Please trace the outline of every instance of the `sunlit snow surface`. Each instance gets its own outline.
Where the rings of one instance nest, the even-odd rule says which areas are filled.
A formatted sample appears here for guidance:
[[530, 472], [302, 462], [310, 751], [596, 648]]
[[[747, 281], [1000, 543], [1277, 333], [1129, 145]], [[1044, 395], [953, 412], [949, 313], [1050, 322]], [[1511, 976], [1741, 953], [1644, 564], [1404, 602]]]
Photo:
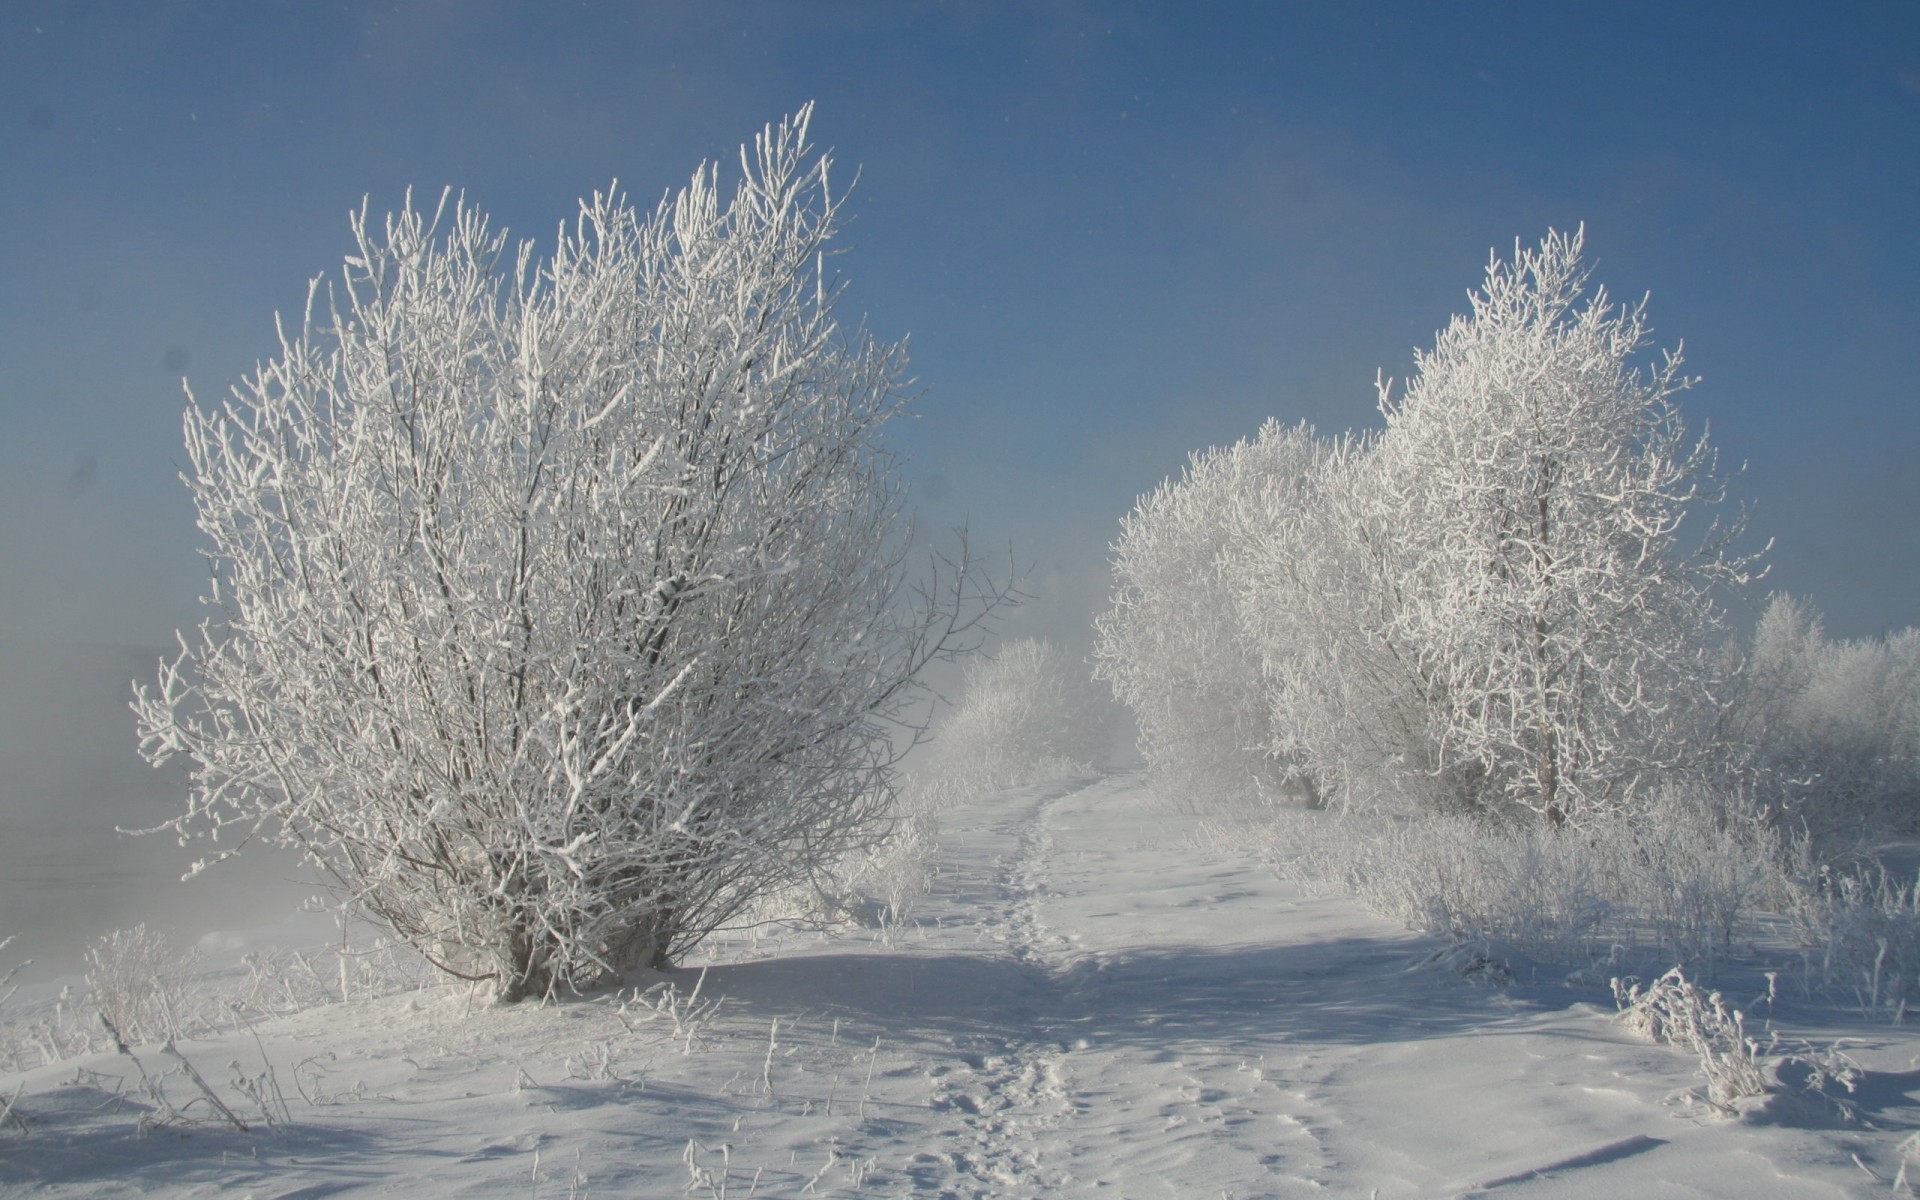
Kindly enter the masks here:
[[[935, 890], [891, 949], [867, 929], [716, 944], [699, 1000], [724, 999], [702, 1022], [609, 998], [472, 1012], [463, 991], [437, 990], [309, 1010], [182, 1051], [254, 1128], [245, 1134], [210, 1123], [141, 1133], [132, 1064], [108, 1054], [0, 1077], [29, 1126], [0, 1131], [0, 1193], [54, 1196], [454, 1197], [907, 1195], [950, 1196], [1808, 1196], [1890, 1194], [1906, 1137], [1920, 1125], [1920, 1036], [1783, 1000], [1775, 1020], [1793, 1038], [1860, 1037], [1847, 1051], [1867, 1069], [1850, 1124], [1802, 1107], [1772, 1121], [1713, 1117], [1685, 1098], [1698, 1079], [1679, 1051], [1635, 1042], [1614, 1020], [1605, 996], [1545, 977], [1497, 989], [1427, 965], [1436, 945], [1373, 918], [1344, 897], [1306, 897], [1247, 858], [1201, 848], [1187, 836], [1194, 821], [1151, 798], [1134, 775], [1011, 791], [945, 814]], [[262, 1074], [262, 1045], [291, 1118], [269, 1128], [228, 1081]], [[152, 1046], [137, 1051], [151, 1072], [170, 1065]], [[177, 1077], [165, 1085], [177, 1104], [194, 1093]], [[698, 964], [671, 977], [691, 992]]]

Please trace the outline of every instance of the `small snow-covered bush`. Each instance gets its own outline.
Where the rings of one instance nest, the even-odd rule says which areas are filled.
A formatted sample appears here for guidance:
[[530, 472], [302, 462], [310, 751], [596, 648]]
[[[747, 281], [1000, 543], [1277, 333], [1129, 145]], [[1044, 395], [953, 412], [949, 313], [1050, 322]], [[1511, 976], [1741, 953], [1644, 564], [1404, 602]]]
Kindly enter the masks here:
[[122, 1039], [131, 1044], [173, 1040], [208, 1029], [205, 999], [196, 988], [197, 951], [180, 952], [167, 937], [141, 923], [129, 929], [118, 929], [98, 939], [86, 953], [86, 978], [92, 1006], [111, 1023]]
[[1704, 1100], [1723, 1115], [1735, 1115], [1738, 1100], [1766, 1095], [1770, 1087], [1759, 1042], [1747, 1034], [1742, 1011], [1727, 1004], [1718, 991], [1706, 992], [1688, 979], [1678, 965], [1644, 988], [1635, 980], [1615, 979], [1611, 982], [1622, 1021], [1636, 1034], [1654, 1042], [1674, 1045], [1699, 1056], [1699, 1069], [1707, 1084]]

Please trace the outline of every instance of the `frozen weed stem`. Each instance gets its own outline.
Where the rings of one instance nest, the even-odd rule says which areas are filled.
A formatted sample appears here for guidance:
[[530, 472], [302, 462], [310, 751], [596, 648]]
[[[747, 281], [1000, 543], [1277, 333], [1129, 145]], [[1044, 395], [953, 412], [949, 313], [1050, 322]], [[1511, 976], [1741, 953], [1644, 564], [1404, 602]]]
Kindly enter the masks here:
[[1643, 989], [1637, 981], [1616, 979], [1612, 983], [1616, 1003], [1628, 1028], [1648, 1040], [1680, 1047], [1697, 1055], [1707, 1086], [1706, 1103], [1725, 1115], [1736, 1115], [1735, 1101], [1767, 1094], [1769, 1088], [1758, 1042], [1746, 1034], [1743, 1013], [1727, 1005], [1718, 991], [1707, 993], [1688, 980], [1678, 965]]

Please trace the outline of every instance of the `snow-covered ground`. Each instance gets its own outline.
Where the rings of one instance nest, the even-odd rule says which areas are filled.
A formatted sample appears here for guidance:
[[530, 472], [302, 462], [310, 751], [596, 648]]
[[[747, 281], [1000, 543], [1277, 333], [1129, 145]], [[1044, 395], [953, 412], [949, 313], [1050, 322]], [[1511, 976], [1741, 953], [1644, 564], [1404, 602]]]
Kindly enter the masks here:
[[[1851, 1096], [1853, 1119], [1806, 1103], [1727, 1120], [1686, 1099], [1699, 1080], [1686, 1055], [1629, 1036], [1602, 990], [1540, 977], [1495, 986], [1434, 957], [1438, 945], [1369, 916], [1347, 897], [1304, 896], [1245, 856], [1206, 847], [1131, 774], [1009, 791], [943, 814], [937, 882], [891, 947], [873, 930], [744, 938], [712, 946], [710, 963], [634, 982], [675, 987], [537, 1007], [474, 1010], [463, 991], [437, 989], [311, 1009], [180, 1050], [251, 1131], [227, 1128], [182, 1074], [165, 1079], [164, 1093], [198, 1123], [141, 1129], [139, 1083], [131, 1060], [108, 1053], [0, 1078], [28, 1127], [0, 1129], [0, 1193], [54, 1196], [454, 1197], [907, 1195], [984, 1196], [1813, 1196], [1889, 1194], [1920, 1113], [1920, 1036], [1782, 998], [1772, 1019], [1786, 1034], [1825, 1045], [1841, 1035], [1865, 1072]], [[244, 1083], [275, 1085], [285, 1100], [268, 1123]], [[179, 1065], [148, 1046], [134, 1051], [155, 1075]]]

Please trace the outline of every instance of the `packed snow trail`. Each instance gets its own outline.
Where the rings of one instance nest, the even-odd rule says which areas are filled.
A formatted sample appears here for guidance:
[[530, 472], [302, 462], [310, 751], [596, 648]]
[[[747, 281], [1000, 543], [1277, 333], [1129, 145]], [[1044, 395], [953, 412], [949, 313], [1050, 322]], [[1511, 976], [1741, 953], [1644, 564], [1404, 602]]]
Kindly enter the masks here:
[[[805, 1001], [859, 1012], [919, 1065], [925, 1096], [891, 1091], [902, 1107], [860, 1150], [894, 1173], [891, 1189], [945, 1197], [1095, 1194], [1175, 1197], [1521, 1195], [1847, 1195], [1872, 1182], [1850, 1155], [1877, 1153], [1889, 1179], [1898, 1171], [1897, 1137], [1867, 1145], [1793, 1129], [1756, 1127], [1708, 1118], [1673, 1100], [1697, 1080], [1676, 1050], [1633, 1042], [1594, 995], [1557, 985], [1489, 988], [1431, 962], [1438, 944], [1367, 915], [1346, 897], [1306, 897], [1244, 856], [1209, 853], [1192, 838], [1193, 822], [1149, 795], [1137, 775], [1014, 790], [942, 815], [942, 876], [921, 912], [935, 926], [877, 968], [890, 982], [850, 976], [797, 959], [721, 969], [727, 987], [760, 974], [809, 977], [832, 988]], [[785, 984], [753, 988], [756, 1005], [802, 1000]], [[901, 987], [934, 1001], [900, 1003]]]
[[[1209, 851], [1191, 837], [1193, 821], [1151, 797], [1135, 775], [1010, 790], [942, 814], [937, 884], [893, 946], [871, 930], [745, 938], [712, 946], [710, 963], [671, 973], [676, 998], [609, 996], [551, 1006], [475, 1010], [451, 988], [316, 1008], [182, 1050], [255, 1126], [248, 1134], [221, 1127], [177, 1076], [166, 1092], [196, 1123], [137, 1127], [153, 1111], [128, 1060], [106, 1054], [0, 1078], [29, 1123], [25, 1134], [0, 1130], [0, 1194], [45, 1196], [468, 1197], [788, 1196], [1115, 1197], [1766, 1196], [1889, 1195], [1907, 1137], [1920, 1123], [1920, 1040], [1882, 1024], [1849, 1050], [1870, 1069], [1857, 1097], [1864, 1121], [1765, 1125], [1706, 1117], [1677, 1098], [1698, 1081], [1681, 1053], [1629, 1039], [1597, 995], [1548, 982], [1482, 987], [1431, 961], [1436, 944], [1368, 916], [1346, 897], [1305, 897], [1241, 853]], [[240, 1085], [269, 1071], [289, 1103], [263, 1122]]]

